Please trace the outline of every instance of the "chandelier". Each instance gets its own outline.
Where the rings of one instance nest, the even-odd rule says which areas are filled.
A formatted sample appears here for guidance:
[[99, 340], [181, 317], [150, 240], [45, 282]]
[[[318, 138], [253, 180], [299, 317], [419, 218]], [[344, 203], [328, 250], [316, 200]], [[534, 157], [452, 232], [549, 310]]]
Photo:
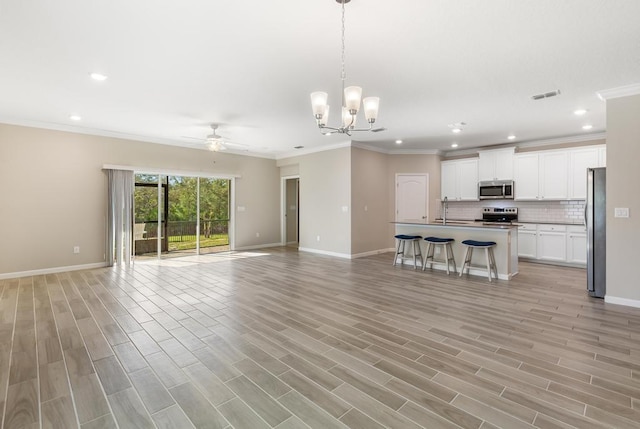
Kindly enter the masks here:
[[339, 133], [346, 134], [350, 136], [352, 132], [367, 131], [381, 131], [382, 129], [373, 130], [372, 125], [377, 120], [379, 105], [379, 97], [367, 97], [362, 100], [366, 119], [368, 123], [368, 128], [356, 128], [356, 116], [359, 110], [362, 96], [362, 88], [355, 86], [345, 87], [346, 74], [345, 69], [345, 4], [350, 2], [350, 0], [335, 0], [342, 5], [342, 43], [341, 62], [342, 100], [342, 125], [338, 127], [327, 126], [329, 113], [328, 96], [327, 92], [315, 92], [311, 93], [311, 101], [313, 113], [319, 128], [323, 134], [328, 135], [335, 133]]

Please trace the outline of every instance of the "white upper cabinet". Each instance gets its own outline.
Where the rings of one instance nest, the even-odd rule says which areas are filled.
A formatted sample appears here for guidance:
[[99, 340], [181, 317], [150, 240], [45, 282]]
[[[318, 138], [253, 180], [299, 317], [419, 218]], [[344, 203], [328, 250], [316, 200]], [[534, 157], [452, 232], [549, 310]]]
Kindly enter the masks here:
[[569, 152], [565, 150], [551, 150], [553, 151], [531, 152], [514, 155], [514, 170], [515, 200], [568, 200], [568, 178]]
[[606, 165], [606, 146], [602, 145], [589, 146], [565, 149], [519, 153], [514, 155], [514, 165], [515, 200], [566, 200], [573, 199], [584, 200], [586, 196], [586, 168], [601, 167]]
[[559, 151], [540, 152], [539, 164], [540, 168], [539, 172], [540, 176], [539, 185], [539, 199], [544, 200], [563, 200], [568, 198], [568, 152], [564, 150]]
[[446, 161], [441, 162], [441, 199], [446, 198], [451, 201], [474, 200], [478, 199], [477, 191], [478, 173], [478, 159], [475, 158], [471, 159], [466, 159]]
[[571, 150], [569, 155], [570, 159], [569, 172], [569, 199], [586, 199], [587, 169], [600, 166], [599, 157], [599, 147], [589, 147], [586, 148]]
[[459, 188], [459, 200], [478, 200], [478, 159], [472, 159], [470, 160], [460, 160], [458, 166]]
[[538, 190], [539, 184], [539, 162], [537, 153], [523, 153], [514, 155], [514, 177], [515, 199], [520, 200], [535, 200], [539, 199], [539, 194]]
[[479, 152], [478, 180], [481, 181], [504, 180], [513, 180], [513, 170], [514, 152], [515, 148], [508, 148], [506, 149], [500, 149], [480, 151]]
[[606, 167], [606, 146], [599, 146], [598, 149], [598, 166], [601, 167]]
[[441, 199], [444, 199], [446, 196], [449, 200], [453, 200], [457, 199], [457, 164], [453, 161], [443, 161], [441, 164]]

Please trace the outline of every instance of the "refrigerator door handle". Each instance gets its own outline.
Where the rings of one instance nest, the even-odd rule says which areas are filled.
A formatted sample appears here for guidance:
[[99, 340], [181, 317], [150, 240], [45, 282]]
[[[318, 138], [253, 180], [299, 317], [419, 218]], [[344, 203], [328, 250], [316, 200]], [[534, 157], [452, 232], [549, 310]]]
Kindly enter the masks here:
[[584, 214], [583, 223], [586, 228], [587, 226], [587, 200], [585, 200], [584, 209]]

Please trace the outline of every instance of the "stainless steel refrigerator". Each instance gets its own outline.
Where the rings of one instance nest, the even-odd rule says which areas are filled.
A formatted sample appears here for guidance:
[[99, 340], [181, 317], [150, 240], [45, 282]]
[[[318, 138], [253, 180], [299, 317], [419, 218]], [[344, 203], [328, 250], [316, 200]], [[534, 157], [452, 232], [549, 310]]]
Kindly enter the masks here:
[[585, 204], [585, 224], [587, 228], [587, 288], [590, 296], [595, 297], [604, 298], [606, 290], [606, 168], [589, 168], [587, 171], [587, 196]]

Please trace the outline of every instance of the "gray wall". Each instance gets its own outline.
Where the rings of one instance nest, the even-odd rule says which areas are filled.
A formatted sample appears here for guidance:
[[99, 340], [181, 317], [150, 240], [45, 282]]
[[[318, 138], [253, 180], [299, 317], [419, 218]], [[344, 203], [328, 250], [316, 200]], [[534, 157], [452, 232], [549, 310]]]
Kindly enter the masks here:
[[368, 150], [353, 147], [351, 162], [351, 183], [352, 205], [351, 218], [352, 226], [351, 237], [352, 243], [351, 250], [354, 255], [380, 250], [389, 247], [386, 232], [390, 221], [387, 208], [389, 187], [387, 185], [387, 171], [388, 155]]
[[[204, 151], [143, 142], [0, 124], [0, 219], [2, 243], [0, 247], [0, 274], [103, 263], [105, 248], [107, 186], [103, 165], [108, 164], [197, 172], [242, 175], [236, 182], [236, 206], [245, 206], [246, 210], [237, 214], [235, 244], [237, 248], [280, 242], [280, 202], [279, 173], [274, 160]], [[81, 246], [81, 254], [72, 254], [75, 245]], [[260, 232], [260, 238], [256, 238], [256, 232]]]
[[[430, 220], [436, 217], [435, 207], [439, 204], [440, 186], [440, 157], [436, 155], [400, 155], [384, 154], [356, 147], [348, 147], [278, 160], [282, 177], [297, 171], [300, 176], [300, 248], [353, 256], [387, 250], [393, 247], [395, 198], [395, 174], [400, 173], [427, 173], [429, 177], [429, 192]], [[348, 206], [350, 214], [342, 211], [342, 206]], [[321, 235], [321, 241], [317, 241], [317, 235]]]
[[[640, 183], [640, 95], [607, 100], [607, 284], [606, 299], [613, 297], [636, 301], [634, 305], [640, 305], [640, 283], [637, 279], [639, 250], [637, 245], [640, 241], [640, 193], [637, 188]], [[613, 214], [616, 207], [627, 207], [630, 211], [630, 218], [614, 218]]]
[[[438, 207], [440, 203], [440, 165], [441, 157], [437, 155], [388, 155], [387, 181], [388, 191], [388, 201], [387, 216], [390, 221], [395, 220], [395, 186], [396, 174], [403, 173], [425, 173], [429, 175], [429, 211], [428, 216], [430, 221], [433, 221], [439, 213]], [[394, 247], [394, 242], [393, 236], [395, 229], [394, 225], [389, 224], [386, 231], [387, 247]]]
[[[351, 147], [337, 149], [303, 155], [279, 160], [277, 164], [281, 170], [280, 176], [287, 176], [297, 169], [300, 177], [300, 221], [299, 248], [343, 256], [351, 254]], [[343, 211], [343, 207], [347, 207], [347, 211]]]

